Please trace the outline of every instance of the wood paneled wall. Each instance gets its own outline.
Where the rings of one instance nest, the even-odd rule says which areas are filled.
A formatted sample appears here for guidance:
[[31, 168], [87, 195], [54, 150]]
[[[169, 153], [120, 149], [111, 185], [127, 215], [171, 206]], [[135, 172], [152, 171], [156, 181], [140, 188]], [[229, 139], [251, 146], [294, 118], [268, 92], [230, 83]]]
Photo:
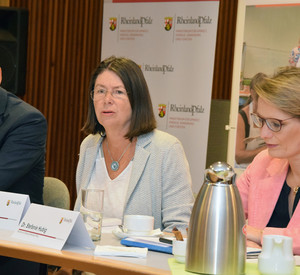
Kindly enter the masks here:
[[[26, 93], [23, 99], [37, 108], [44, 114], [48, 122], [48, 134], [46, 158], [46, 176], [54, 176], [65, 182], [70, 190], [72, 207], [76, 198], [75, 175], [80, 144], [84, 136], [80, 131], [86, 117], [89, 79], [92, 71], [100, 60], [103, 0], [10, 0], [10, 6], [28, 8], [29, 14], [28, 50], [27, 60]], [[212, 99], [230, 99], [231, 93], [231, 82], [233, 58], [236, 14], [238, 0], [220, 0], [220, 17], [219, 22]]]
[[212, 99], [231, 99], [231, 91], [232, 77], [233, 67], [234, 53], [235, 37], [237, 14], [238, 0], [220, 0], [219, 13], [218, 27], [217, 36], [215, 57], [214, 72], [212, 92]]
[[66, 183], [70, 191], [72, 206], [76, 197], [75, 176], [80, 143], [83, 137], [80, 130], [83, 125], [87, 110], [88, 90], [88, 85], [91, 73], [96, 66], [100, 59], [101, 45], [102, 13], [102, 0], [11, 0], [9, 6], [27, 8], [29, 12], [28, 45], [27, 58], [26, 94], [23, 99], [37, 108], [44, 114], [48, 122], [48, 134], [46, 158], [46, 175], [57, 177]]
[[8, 6], [9, 6], [9, 0], [0, 0], [0, 6], [5, 6], [3, 7]]

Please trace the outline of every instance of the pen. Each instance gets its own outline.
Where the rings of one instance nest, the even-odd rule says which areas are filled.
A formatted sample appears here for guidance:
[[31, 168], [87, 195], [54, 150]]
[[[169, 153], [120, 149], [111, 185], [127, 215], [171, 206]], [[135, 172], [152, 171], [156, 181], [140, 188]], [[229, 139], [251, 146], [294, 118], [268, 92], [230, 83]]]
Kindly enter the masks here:
[[161, 237], [160, 236], [159, 241], [163, 243], [170, 244], [172, 245], [173, 242], [172, 239], [164, 238], [165, 237]]

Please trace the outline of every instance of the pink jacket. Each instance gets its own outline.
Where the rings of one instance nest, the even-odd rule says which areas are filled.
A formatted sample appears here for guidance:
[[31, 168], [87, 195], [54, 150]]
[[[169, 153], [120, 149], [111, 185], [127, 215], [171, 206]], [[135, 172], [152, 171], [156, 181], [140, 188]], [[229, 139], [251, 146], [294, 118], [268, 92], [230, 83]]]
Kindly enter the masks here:
[[248, 220], [248, 224], [257, 228], [264, 229], [263, 234], [266, 235], [285, 235], [293, 238], [293, 246], [294, 254], [300, 255], [300, 204], [299, 202], [288, 225], [286, 228], [276, 228], [266, 227], [275, 207], [286, 177], [289, 165], [287, 159], [279, 159], [270, 157], [267, 150], [264, 150], [257, 155], [253, 161], [247, 168], [237, 181], [237, 186], [240, 192], [246, 218]]

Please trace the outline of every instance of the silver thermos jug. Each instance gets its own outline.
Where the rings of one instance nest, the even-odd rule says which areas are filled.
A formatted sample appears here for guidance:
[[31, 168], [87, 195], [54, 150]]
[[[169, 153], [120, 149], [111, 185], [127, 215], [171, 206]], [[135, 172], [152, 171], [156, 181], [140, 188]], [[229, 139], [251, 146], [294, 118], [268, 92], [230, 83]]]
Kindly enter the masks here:
[[186, 263], [185, 267], [186, 271], [202, 274], [235, 275], [245, 274], [246, 248], [246, 237], [244, 233], [245, 223], [245, 218], [242, 204], [238, 189], [235, 183], [235, 179], [236, 175], [231, 166], [224, 162], [216, 162], [205, 170], [205, 181], [200, 190], [197, 197], [193, 208], [188, 230], [188, 234], [186, 258]]

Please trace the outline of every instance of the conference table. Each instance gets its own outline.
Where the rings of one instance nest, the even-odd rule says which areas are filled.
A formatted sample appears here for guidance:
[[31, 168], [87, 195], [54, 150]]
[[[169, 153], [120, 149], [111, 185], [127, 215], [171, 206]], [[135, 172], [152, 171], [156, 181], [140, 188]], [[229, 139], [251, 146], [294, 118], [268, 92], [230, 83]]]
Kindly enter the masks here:
[[[62, 250], [47, 248], [40, 246], [34, 245], [12, 237], [13, 231], [4, 230], [0, 229], [0, 255], [48, 264], [90, 272], [97, 274], [120, 274], [125, 275], [146, 274], [188, 274], [184, 270], [184, 264], [177, 264], [177, 268], [171, 270], [169, 264], [174, 263], [172, 267], [176, 266], [173, 256], [169, 254], [150, 251], [149, 250], [146, 258], [116, 257], [107, 257], [94, 256], [94, 250], [65, 245]], [[120, 246], [120, 240], [110, 233], [104, 233], [100, 242], [95, 244], [106, 245]], [[247, 259], [246, 268], [246, 275], [254, 275], [259, 274], [256, 261], [252, 262]], [[300, 274], [299, 266], [297, 267], [296, 274]]]
[[[24, 242], [11, 236], [14, 231], [0, 230], [0, 255], [53, 265], [66, 267], [98, 274], [122, 274], [126, 275], [143, 274], [171, 274], [167, 259], [173, 256], [169, 254], [149, 251], [148, 252], [147, 258], [113, 257], [102, 257], [93, 255], [94, 250], [65, 245], [62, 250], [58, 250], [39, 246]], [[101, 241], [94, 244], [105, 245], [113, 245], [120, 246], [120, 240], [110, 233], [103, 233]]]

